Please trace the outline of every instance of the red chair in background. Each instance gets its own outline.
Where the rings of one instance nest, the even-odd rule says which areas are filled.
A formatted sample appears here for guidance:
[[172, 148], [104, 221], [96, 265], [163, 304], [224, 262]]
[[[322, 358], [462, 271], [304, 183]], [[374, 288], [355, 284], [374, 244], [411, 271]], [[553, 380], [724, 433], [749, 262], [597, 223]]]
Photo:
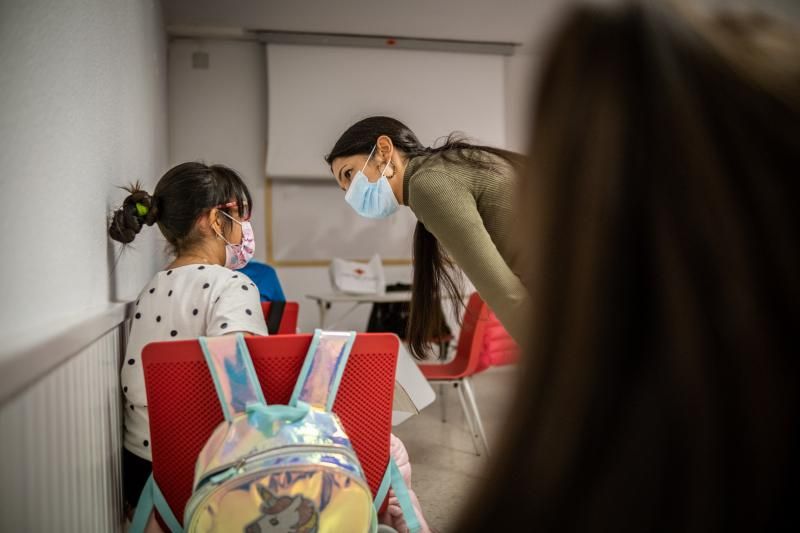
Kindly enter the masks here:
[[[143, 350], [142, 355], [149, 414], [154, 479], [176, 516], [182, 519], [186, 503], [191, 494], [196, 458], [204, 444], [223, 417], [212, 379], [199, 344], [196, 340], [149, 343]], [[395, 373], [399, 342], [394, 334], [358, 334], [353, 346], [333, 409], [340, 418], [363, 467], [374, 498], [378, 490], [390, 457], [390, 436]], [[260, 383], [269, 404], [286, 404], [289, 400], [311, 341], [312, 335], [281, 335], [272, 337], [247, 337], [246, 341]]]
[[488, 444], [475, 397], [471, 377], [487, 368], [516, 362], [519, 352], [518, 346], [486, 304], [477, 293], [473, 293], [468, 301], [456, 349], [456, 355], [450, 362], [443, 364], [418, 364], [421, 370], [430, 383], [440, 385], [440, 400], [442, 407], [442, 421], [446, 421], [445, 410], [445, 385], [451, 384], [458, 390], [460, 402], [475, 446], [476, 454], [480, 455], [481, 444], [488, 455]]
[[[275, 332], [270, 332], [270, 334], [297, 334], [297, 327], [299, 311], [299, 306], [298, 302], [286, 301], [278, 330]], [[262, 311], [266, 321], [271, 308], [271, 302], [261, 302]]]

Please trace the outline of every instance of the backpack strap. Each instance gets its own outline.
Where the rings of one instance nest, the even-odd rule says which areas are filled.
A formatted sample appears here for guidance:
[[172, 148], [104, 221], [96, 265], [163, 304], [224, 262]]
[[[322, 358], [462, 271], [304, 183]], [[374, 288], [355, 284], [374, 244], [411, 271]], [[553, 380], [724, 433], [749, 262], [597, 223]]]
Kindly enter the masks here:
[[373, 501], [374, 509], [378, 511], [387, 497], [389, 492], [389, 488], [393, 489], [401, 508], [406, 523], [409, 529], [410, 533], [418, 533], [421, 529], [421, 525], [418, 519], [409, 495], [408, 490], [398, 466], [393, 457], [390, 457], [382, 479]]
[[248, 405], [258, 404], [266, 405], [266, 401], [255, 373], [251, 358], [242, 334], [217, 337], [200, 337], [199, 341], [214, 382], [216, 390], [226, 421], [231, 422], [235, 415], [247, 412]]
[[148, 479], [142, 490], [129, 531], [131, 533], [144, 533], [146, 527], [150, 516], [154, 509], [157, 510], [162, 519], [172, 533], [180, 533], [184, 530], [172, 511], [151, 474]]
[[271, 335], [277, 334], [280, 328], [280, 325], [284, 312], [286, 301], [271, 301], [268, 315], [266, 318], [268, 333]]
[[411, 501], [408, 490], [398, 466], [394, 459], [390, 458], [389, 468], [391, 471], [391, 482], [392, 488], [399, 501], [406, 523], [411, 533], [417, 533], [421, 530], [421, 526], [417, 517], [416, 512]]
[[332, 408], [349, 355], [356, 337], [356, 332], [343, 332], [325, 331], [316, 329], [290, 401], [290, 406], [296, 406], [298, 401], [302, 401], [314, 407], [330, 412]]

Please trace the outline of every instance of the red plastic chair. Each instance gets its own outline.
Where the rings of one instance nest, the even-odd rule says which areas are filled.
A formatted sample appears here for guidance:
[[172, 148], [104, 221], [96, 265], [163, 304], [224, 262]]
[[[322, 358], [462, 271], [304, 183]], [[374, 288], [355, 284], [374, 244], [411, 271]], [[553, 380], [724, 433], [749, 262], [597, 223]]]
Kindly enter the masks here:
[[518, 345], [505, 328], [493, 312], [489, 309], [489, 314], [487, 322], [484, 327], [484, 331], [481, 350], [479, 358], [478, 372], [482, 371], [490, 367], [514, 364], [518, 361], [520, 350]]
[[[143, 350], [142, 357], [148, 402], [154, 478], [175, 515], [182, 519], [185, 506], [191, 494], [196, 457], [216, 426], [224, 420], [212, 379], [197, 340], [149, 343]], [[399, 340], [393, 334], [358, 334], [347, 364], [333, 409], [340, 418], [364, 469], [367, 480], [374, 496], [377, 492], [389, 459], [392, 405]], [[313, 336], [305, 334], [264, 337], [247, 337], [246, 342], [254, 362], [255, 370], [269, 404], [287, 404]]]
[[[299, 302], [287, 301], [284, 308], [283, 314], [280, 321], [279, 328], [276, 334], [293, 334], [297, 333], [297, 329], [299, 310]], [[261, 302], [262, 311], [265, 319], [268, 317], [271, 304], [271, 302]]]
[[488, 444], [475, 397], [471, 377], [492, 365], [515, 363], [519, 351], [516, 344], [484, 302], [476, 292], [471, 295], [465, 313], [454, 359], [446, 364], [420, 364], [419, 367], [430, 383], [440, 385], [440, 400], [442, 407], [442, 422], [446, 421], [445, 410], [445, 385], [452, 384], [458, 391], [461, 404], [472, 438], [476, 453], [480, 456], [481, 444], [488, 455]]

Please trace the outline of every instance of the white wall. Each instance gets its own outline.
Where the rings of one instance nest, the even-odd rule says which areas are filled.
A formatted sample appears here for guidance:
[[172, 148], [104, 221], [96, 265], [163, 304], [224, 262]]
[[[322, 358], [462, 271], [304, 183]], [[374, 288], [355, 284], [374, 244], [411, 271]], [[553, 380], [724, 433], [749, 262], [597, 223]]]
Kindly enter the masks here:
[[[188, 161], [201, 160], [207, 162], [224, 164], [237, 170], [247, 184], [254, 202], [252, 221], [256, 240], [256, 258], [263, 261], [265, 257], [266, 243], [264, 209], [264, 166], [266, 150], [266, 85], [263, 46], [253, 42], [174, 40], [169, 43], [169, 69], [170, 161], [172, 165]], [[197, 51], [206, 52], [209, 58], [208, 69], [192, 69], [192, 54]]]
[[138, 179], [150, 190], [167, 166], [166, 93], [166, 42], [159, 0], [2, 0], [0, 7], [0, 244], [2, 255], [0, 275], [0, 463], [0, 531], [122, 531], [120, 443], [121, 411], [118, 374], [124, 310], [118, 302], [133, 299], [164, 259], [157, 230], [148, 227], [114, 265], [119, 248], [107, 239], [107, 215], [126, 195], [116, 187]]
[[57, 0], [4, 0], [0, 6], [0, 177], [0, 249], [3, 253], [0, 280], [0, 358], [17, 353], [21, 345], [66, 328], [88, 314], [104, 312], [115, 301], [134, 298], [162, 260], [156, 229], [145, 230], [112, 273], [114, 248], [108, 242], [106, 231], [107, 215], [125, 196], [116, 186], [138, 179], [151, 188], [166, 168], [166, 49], [160, 1], [154, 0], [84, 0], [76, 3]]
[[522, 52], [506, 58], [505, 63], [505, 104], [506, 126], [506, 148], [521, 153], [526, 153], [529, 148], [530, 133], [533, 125], [533, 106], [534, 84], [536, 77], [535, 69], [539, 64], [538, 56], [531, 53]]

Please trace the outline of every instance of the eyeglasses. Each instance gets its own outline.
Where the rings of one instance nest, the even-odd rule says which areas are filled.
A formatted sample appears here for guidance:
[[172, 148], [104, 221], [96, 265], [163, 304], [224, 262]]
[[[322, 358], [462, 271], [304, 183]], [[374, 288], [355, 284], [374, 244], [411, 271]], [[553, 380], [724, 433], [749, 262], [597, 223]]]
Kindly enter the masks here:
[[[248, 204], [245, 202], [242, 209], [240, 209], [241, 217], [242, 221], [248, 221], [251, 215]], [[213, 207], [219, 209], [224, 209], [239, 208], [239, 205], [237, 201], [232, 201], [227, 203], [220, 204]]]

